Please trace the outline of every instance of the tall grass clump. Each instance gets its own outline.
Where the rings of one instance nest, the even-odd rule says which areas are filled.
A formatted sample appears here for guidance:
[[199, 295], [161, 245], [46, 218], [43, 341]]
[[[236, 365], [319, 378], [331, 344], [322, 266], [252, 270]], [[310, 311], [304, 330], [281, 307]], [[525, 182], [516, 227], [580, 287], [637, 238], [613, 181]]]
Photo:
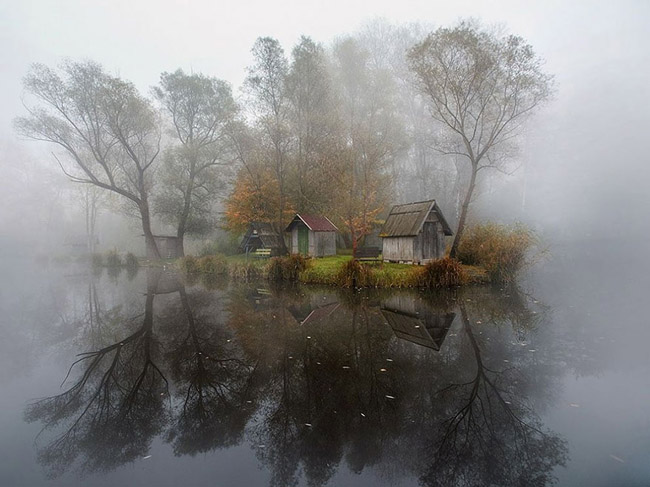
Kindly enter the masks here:
[[119, 254], [116, 250], [112, 250], [106, 253], [105, 265], [110, 268], [114, 268], [121, 267], [122, 265], [122, 260]]
[[309, 259], [299, 254], [292, 254], [292, 255], [281, 257], [274, 257], [269, 260], [266, 272], [267, 278], [272, 281], [280, 281], [284, 280], [289, 281], [296, 281], [299, 279], [300, 273], [306, 270], [309, 265]]
[[264, 274], [264, 265], [259, 261], [243, 261], [239, 262], [232, 262], [229, 266], [229, 275], [232, 279], [246, 282], [262, 278]]
[[218, 254], [216, 255], [204, 256], [197, 260], [196, 264], [197, 266], [197, 270], [200, 274], [216, 276], [217, 275], [224, 275], [228, 273], [228, 263], [223, 255]]
[[440, 259], [432, 260], [425, 265], [418, 269], [414, 276], [414, 282], [417, 287], [432, 289], [436, 289], [453, 287], [461, 285], [465, 280], [465, 274], [461, 264], [458, 260], [447, 257]]
[[484, 268], [493, 282], [512, 282], [519, 271], [529, 263], [528, 259], [530, 250], [538, 243], [535, 233], [525, 225], [519, 223], [511, 225], [502, 225], [494, 223], [488, 223], [471, 227], [462, 238], [458, 251], [458, 258], [463, 264], [480, 266]]
[[342, 264], [338, 272], [335, 279], [337, 285], [341, 287], [350, 288], [368, 287], [375, 286], [373, 272], [371, 268], [355, 259], [351, 259]]

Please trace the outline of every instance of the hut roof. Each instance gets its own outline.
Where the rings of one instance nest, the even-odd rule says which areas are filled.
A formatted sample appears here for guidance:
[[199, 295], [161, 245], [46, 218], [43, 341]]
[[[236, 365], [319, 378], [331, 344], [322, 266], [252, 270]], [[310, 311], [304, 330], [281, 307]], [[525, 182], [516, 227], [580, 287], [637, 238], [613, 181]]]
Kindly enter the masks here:
[[266, 222], [251, 222], [240, 246], [243, 248], [251, 238], [258, 238], [264, 248], [277, 248], [281, 247], [281, 237], [273, 229], [271, 224]]
[[446, 337], [448, 331], [455, 317], [455, 313], [443, 313], [433, 316], [428, 320], [424, 319], [420, 316], [411, 314], [400, 310], [382, 307], [381, 312], [397, 337], [437, 351], [439, 351]]
[[296, 215], [285, 231], [290, 232], [296, 224], [301, 221], [311, 230], [315, 232], [335, 232], [339, 230], [327, 217], [319, 215], [296, 214]]
[[454, 235], [449, 225], [446, 221], [434, 199], [429, 201], [417, 202], [393, 206], [379, 235], [381, 237], [400, 237], [417, 236], [422, 229], [425, 221], [431, 211], [435, 212], [443, 228], [445, 235]]

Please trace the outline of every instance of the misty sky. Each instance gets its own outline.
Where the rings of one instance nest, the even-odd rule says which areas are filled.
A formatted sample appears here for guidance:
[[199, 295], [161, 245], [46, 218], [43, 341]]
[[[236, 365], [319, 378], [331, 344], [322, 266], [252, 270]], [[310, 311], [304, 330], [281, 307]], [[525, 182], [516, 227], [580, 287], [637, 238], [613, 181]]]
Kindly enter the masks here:
[[[647, 167], [646, 132], [650, 125], [650, 34], [650, 1], [450, 1], [412, 0], [363, 2], [350, 0], [272, 2], [268, 0], [227, 2], [166, 0], [160, 1], [0, 0], [0, 63], [3, 72], [0, 81], [0, 140], [18, 140], [11, 128], [12, 119], [21, 113], [22, 78], [33, 61], [54, 65], [65, 57], [95, 59], [110, 71], [132, 81], [145, 93], [157, 82], [161, 72], [183, 68], [230, 80], [237, 95], [247, 65], [251, 63], [250, 49], [257, 36], [274, 36], [288, 52], [302, 33], [327, 45], [338, 36], [354, 32], [375, 18], [384, 18], [393, 23], [419, 22], [436, 26], [452, 24], [461, 17], [476, 17], [487, 23], [502, 23], [510, 32], [523, 36], [546, 61], [546, 70], [556, 76], [557, 94], [529, 131], [526, 159], [533, 164], [533, 178], [530, 206], [553, 225], [561, 215], [574, 222], [589, 220], [594, 226], [599, 218], [599, 203], [611, 216], [627, 214], [627, 207], [640, 218], [646, 213], [645, 185], [638, 184], [650, 175]], [[569, 206], [574, 209], [558, 216], [558, 212]]]

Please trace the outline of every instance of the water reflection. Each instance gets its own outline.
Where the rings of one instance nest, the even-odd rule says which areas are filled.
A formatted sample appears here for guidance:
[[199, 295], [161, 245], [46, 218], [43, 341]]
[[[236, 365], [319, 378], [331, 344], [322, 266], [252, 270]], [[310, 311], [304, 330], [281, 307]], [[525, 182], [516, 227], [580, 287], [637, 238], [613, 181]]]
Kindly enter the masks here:
[[548, 395], [558, 374], [545, 355], [529, 347], [529, 335], [544, 324], [546, 309], [517, 290], [470, 289], [455, 293], [431, 295], [403, 292], [350, 293], [328, 289], [270, 287], [266, 284], [238, 286], [187, 287], [174, 276], [158, 270], [148, 273], [143, 313], [128, 317], [117, 307], [104, 311], [95, 292], [89, 291], [87, 316], [95, 330], [72, 367], [63, 394], [37, 401], [25, 411], [27, 421], [38, 421], [55, 434], [40, 447], [39, 460], [54, 476], [77, 464], [83, 471], [107, 471], [146, 455], [154, 438], [160, 437], [172, 445], [174, 455], [194, 455], [247, 443], [270, 474], [272, 486], [297, 485], [303, 476], [309, 485], [323, 485], [344, 465], [355, 474], [374, 467], [391, 481], [414, 477], [423, 485], [543, 485], [550, 482], [552, 470], [566, 461], [567, 450], [563, 440], [543, 427], [536, 410], [538, 395]]

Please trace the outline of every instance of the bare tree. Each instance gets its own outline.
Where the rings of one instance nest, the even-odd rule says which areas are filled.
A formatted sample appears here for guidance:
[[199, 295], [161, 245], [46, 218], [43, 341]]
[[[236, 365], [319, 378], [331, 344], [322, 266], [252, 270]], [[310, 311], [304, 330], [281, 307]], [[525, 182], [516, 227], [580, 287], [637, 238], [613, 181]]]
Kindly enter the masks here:
[[458, 155], [467, 159], [471, 167], [470, 181], [463, 201], [456, 234], [450, 256], [455, 257], [461, 239], [479, 172], [489, 168], [503, 171], [515, 138], [519, 133], [522, 125], [540, 104], [550, 97], [552, 90], [552, 77], [542, 71], [542, 62], [523, 38], [513, 35], [503, 36], [487, 30], [474, 22], [464, 21], [452, 28], [440, 28], [409, 50], [408, 56], [410, 67], [415, 74], [421, 91], [427, 97], [432, 118], [441, 124], [448, 138], [438, 145], [439, 152]]
[[156, 199], [156, 210], [168, 221], [176, 225], [180, 256], [184, 255], [183, 240], [186, 233], [203, 233], [212, 229], [211, 212], [215, 195], [225, 184], [224, 178], [234, 159], [229, 129], [237, 113], [237, 106], [232, 97], [230, 86], [225, 81], [199, 74], [186, 74], [180, 69], [172, 73], [161, 74], [160, 86], [154, 88], [154, 94], [170, 116], [174, 137], [179, 143], [165, 152], [162, 179], [163, 190]]
[[151, 174], [160, 150], [160, 135], [155, 114], [148, 100], [142, 97], [131, 83], [105, 73], [99, 63], [87, 62], [65, 62], [58, 71], [39, 64], [34, 65], [24, 80], [25, 90], [35, 97], [36, 104], [27, 108], [30, 115], [15, 119], [15, 125], [19, 133], [29, 138], [56, 144], [66, 156], [63, 161], [57, 154], [53, 155], [64, 172], [73, 182], [90, 184], [120, 195], [137, 207], [140, 215], [149, 258], [160, 258], [152, 232], [149, 200], [152, 184]]

